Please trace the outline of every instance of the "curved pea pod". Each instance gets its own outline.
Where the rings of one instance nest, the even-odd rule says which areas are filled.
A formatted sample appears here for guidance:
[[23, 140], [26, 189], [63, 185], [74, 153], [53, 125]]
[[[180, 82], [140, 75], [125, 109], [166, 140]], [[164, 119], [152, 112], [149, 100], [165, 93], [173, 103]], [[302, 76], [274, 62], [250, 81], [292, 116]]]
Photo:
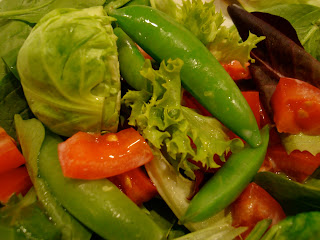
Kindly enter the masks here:
[[181, 70], [181, 78], [183, 86], [188, 91], [212, 114], [226, 126], [252, 146], [257, 147], [261, 142], [261, 136], [254, 116], [249, 106], [235, 83], [208, 49], [188, 30], [160, 11], [146, 6], [130, 6], [122, 8], [110, 10], [109, 15], [115, 17], [119, 26], [140, 46], [154, 59], [159, 62], [164, 60], [180, 58], [185, 62]]
[[[108, 179], [94, 180], [85, 180], [73, 179], [64, 177], [62, 171], [58, 157], [58, 144], [63, 141], [59, 136], [47, 131], [46, 132], [41, 147], [38, 152], [38, 158], [37, 162], [38, 168], [37, 176], [46, 183], [50, 192], [62, 206], [86, 227], [105, 239], [116, 240], [130, 239], [149, 240], [159, 240], [164, 238], [164, 234], [160, 227], [143, 211], [136, 205], [112, 183]], [[43, 128], [42, 124], [36, 119], [31, 120], [36, 121], [41, 125], [34, 126], [32, 130], [37, 133], [39, 127]], [[34, 140], [31, 135], [30, 141]]]
[[263, 162], [266, 154], [269, 140], [269, 127], [267, 124], [261, 131], [262, 139], [262, 143], [258, 148], [253, 148], [248, 145], [241, 151], [233, 154], [230, 157], [217, 173], [204, 185], [191, 201], [189, 206], [184, 216], [179, 220], [182, 222], [195, 222], [204, 220], [217, 213], [232, 203], [252, 180], [256, 173], [257, 173]]
[[150, 90], [151, 87], [147, 79], [142, 76], [140, 72], [145, 63], [145, 59], [138, 48], [133, 41], [121, 28], [118, 27], [114, 29], [114, 34], [118, 37], [117, 42], [118, 51], [118, 55], [120, 70], [121, 75], [130, 86], [137, 90]]

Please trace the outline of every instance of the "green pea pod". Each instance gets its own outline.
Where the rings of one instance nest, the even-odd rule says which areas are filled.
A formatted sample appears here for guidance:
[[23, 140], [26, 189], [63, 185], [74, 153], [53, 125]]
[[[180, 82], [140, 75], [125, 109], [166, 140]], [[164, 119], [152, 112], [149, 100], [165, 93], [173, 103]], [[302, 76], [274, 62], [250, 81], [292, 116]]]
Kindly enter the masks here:
[[118, 52], [118, 56], [120, 68], [120, 72], [122, 76], [127, 82], [132, 87], [137, 90], [151, 90], [151, 85], [150, 87], [149, 81], [140, 74], [140, 72], [145, 63], [145, 59], [137, 47], [134, 42], [122, 29], [118, 27], [114, 29], [114, 34], [118, 37], [117, 42]]
[[39, 173], [39, 177], [45, 180], [51, 192], [67, 211], [69, 212], [84, 225], [105, 239], [120, 239], [159, 240], [164, 238], [163, 233], [159, 226], [143, 211], [136, 205], [123, 193], [113, 184], [108, 179], [94, 180], [90, 181], [67, 178], [64, 177], [61, 168], [58, 157], [57, 146], [62, 141], [60, 137], [50, 132], [46, 132], [41, 148], [38, 159]]
[[131, 0], [130, 2], [125, 5], [125, 6], [136, 5], [141, 5], [150, 6], [150, 0]]
[[140, 46], [152, 57], [157, 61], [180, 58], [185, 62], [181, 70], [181, 78], [183, 86], [212, 114], [226, 126], [251, 145], [251, 146], [256, 147], [261, 144], [261, 136], [254, 116], [248, 104], [236, 84], [220, 64], [205, 46], [188, 30], [161, 11], [145, 6], [130, 6], [119, 9], [113, 9], [109, 11], [109, 15], [115, 17], [119, 26]]
[[269, 139], [269, 127], [267, 124], [261, 131], [262, 139], [262, 143], [258, 148], [253, 148], [248, 145], [241, 151], [233, 154], [230, 157], [217, 173], [204, 185], [191, 201], [189, 206], [184, 216], [179, 220], [182, 222], [195, 222], [204, 220], [224, 209], [234, 201], [251, 181], [263, 163], [267, 150]]

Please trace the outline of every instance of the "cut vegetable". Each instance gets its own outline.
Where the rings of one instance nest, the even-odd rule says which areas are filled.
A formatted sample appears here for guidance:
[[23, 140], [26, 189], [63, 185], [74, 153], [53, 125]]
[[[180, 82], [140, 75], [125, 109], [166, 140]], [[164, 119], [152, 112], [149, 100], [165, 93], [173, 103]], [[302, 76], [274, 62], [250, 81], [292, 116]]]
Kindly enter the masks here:
[[58, 148], [59, 158], [63, 173], [65, 177], [84, 179], [99, 179], [114, 176], [128, 171], [141, 166], [152, 160], [153, 155], [149, 146], [141, 135], [137, 131], [132, 128], [128, 128], [117, 133], [109, 133], [104, 135], [79, 132], [68, 139], [64, 142], [59, 144]]

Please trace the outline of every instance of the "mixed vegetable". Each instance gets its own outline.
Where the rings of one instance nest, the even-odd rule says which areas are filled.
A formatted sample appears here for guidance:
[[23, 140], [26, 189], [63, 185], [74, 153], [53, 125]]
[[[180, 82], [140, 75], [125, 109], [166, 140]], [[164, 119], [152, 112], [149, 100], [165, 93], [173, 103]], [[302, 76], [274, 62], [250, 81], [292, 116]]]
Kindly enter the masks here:
[[68, 0], [10, 1], [2, 0], [0, 6], [0, 237], [6, 239], [85, 239], [178, 239], [320, 239], [320, 233], [320, 134], [320, 4], [316, 1], [234, 1], [234, 5], [223, 1], [184, 0], [180, 2], [172, 0], [103, 0], [81, 1]]

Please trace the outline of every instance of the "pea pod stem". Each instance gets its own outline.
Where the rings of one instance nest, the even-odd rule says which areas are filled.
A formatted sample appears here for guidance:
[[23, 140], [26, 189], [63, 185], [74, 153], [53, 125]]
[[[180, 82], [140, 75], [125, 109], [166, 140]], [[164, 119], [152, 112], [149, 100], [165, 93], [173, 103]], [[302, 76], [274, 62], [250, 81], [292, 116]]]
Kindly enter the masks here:
[[253, 148], [248, 145], [242, 150], [236, 153], [233, 153], [227, 161], [221, 168], [200, 190], [191, 201], [189, 206], [184, 216], [180, 219], [181, 223], [202, 221], [217, 213], [232, 203], [241, 193], [251, 181], [263, 163], [266, 153], [269, 140], [269, 127], [265, 126], [261, 131], [262, 139], [262, 143], [258, 148]]
[[129, 6], [119, 9], [111, 9], [108, 14], [117, 19], [118, 25], [140, 46], [154, 59], [159, 62], [164, 60], [180, 58], [184, 63], [181, 72], [181, 78], [183, 86], [212, 114], [226, 126], [252, 146], [255, 147], [259, 146], [261, 142], [261, 136], [254, 116], [248, 104], [242, 95], [238, 87], [216, 59], [195, 35], [178, 23], [164, 13], [150, 7], [144, 6]]

